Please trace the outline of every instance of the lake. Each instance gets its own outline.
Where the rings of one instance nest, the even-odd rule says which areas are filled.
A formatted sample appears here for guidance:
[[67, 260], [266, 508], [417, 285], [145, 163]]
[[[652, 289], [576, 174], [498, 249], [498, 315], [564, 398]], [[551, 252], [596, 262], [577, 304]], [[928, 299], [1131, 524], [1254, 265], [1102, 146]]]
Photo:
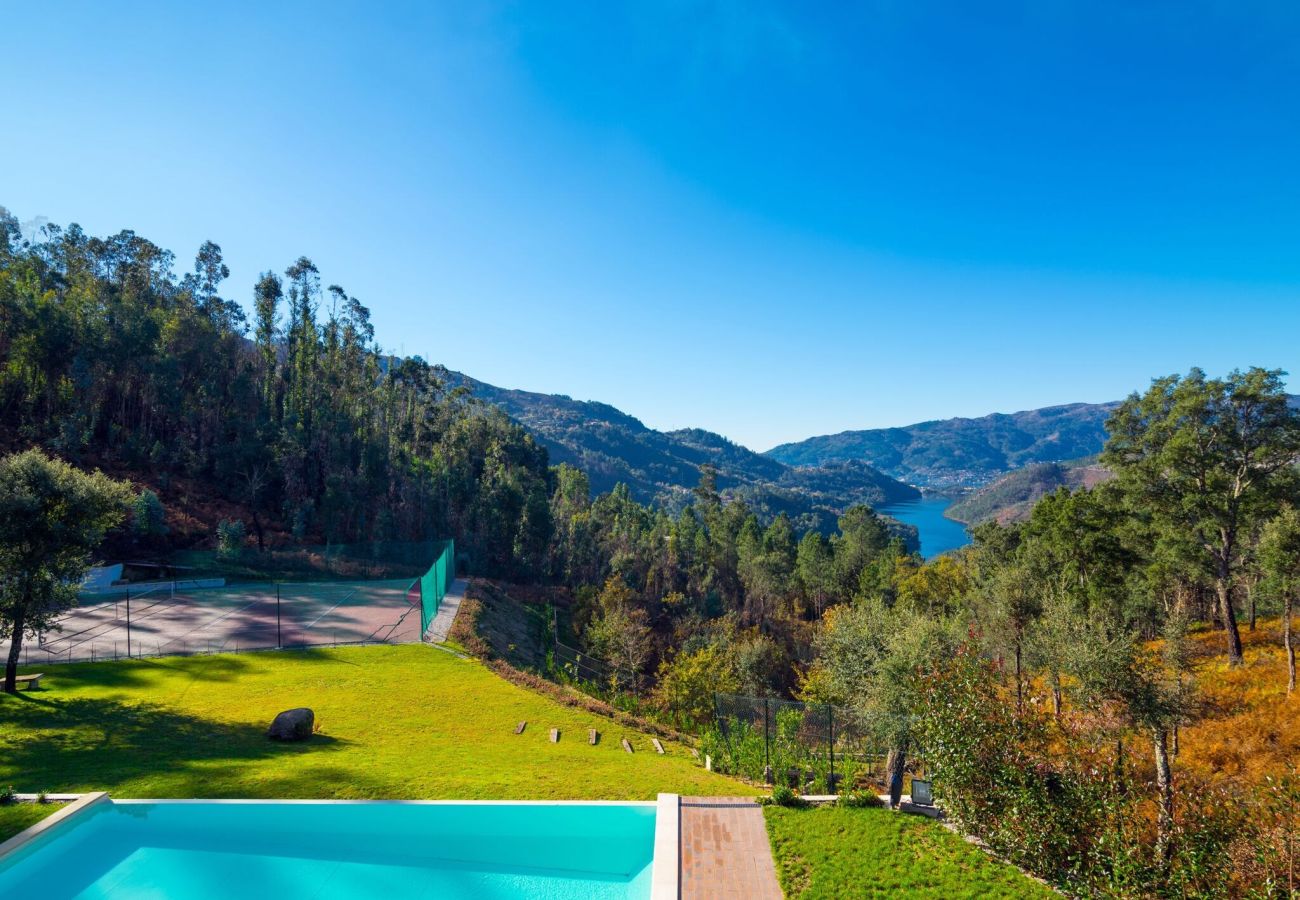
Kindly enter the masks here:
[[943, 513], [954, 502], [951, 498], [934, 496], [913, 501], [881, 507], [878, 511], [918, 528], [921, 554], [928, 559], [950, 550], [958, 548], [970, 543], [970, 539], [964, 524], [945, 517]]

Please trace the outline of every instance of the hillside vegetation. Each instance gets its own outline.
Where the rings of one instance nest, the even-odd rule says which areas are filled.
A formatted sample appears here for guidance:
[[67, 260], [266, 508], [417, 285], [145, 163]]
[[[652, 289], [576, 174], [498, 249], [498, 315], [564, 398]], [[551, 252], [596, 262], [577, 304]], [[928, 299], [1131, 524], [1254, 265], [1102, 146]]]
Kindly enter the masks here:
[[1105, 422], [1118, 403], [1094, 404], [1077, 403], [1009, 414], [994, 414], [978, 418], [958, 418], [925, 422], [903, 427], [842, 432], [777, 446], [765, 454], [789, 465], [820, 465], [843, 460], [860, 460], [908, 483], [929, 487], [975, 486], [987, 483], [999, 475], [1029, 463], [1075, 459], [1099, 453], [1106, 439]]
[[610, 491], [619, 483], [627, 484], [634, 499], [679, 510], [699, 481], [700, 466], [711, 465], [716, 469], [718, 487], [723, 496], [742, 498], [767, 519], [784, 512], [802, 529], [830, 530], [839, 513], [859, 502], [875, 507], [920, 498], [920, 492], [859, 460], [836, 461], [827, 465], [793, 467], [740, 446], [715, 433], [698, 428], [663, 432], [646, 427], [641, 421], [607, 404], [519, 390], [505, 390], [454, 372], [452, 382], [466, 386], [475, 397], [500, 408], [521, 424], [549, 451], [552, 461], [571, 464], [587, 473], [593, 491]]
[[1018, 469], [971, 493], [954, 503], [945, 510], [945, 516], [973, 526], [993, 519], [1003, 525], [1027, 520], [1035, 503], [1044, 496], [1059, 488], [1090, 488], [1110, 477], [1110, 473], [1097, 463], [1096, 456], [1087, 459], [1062, 463], [1035, 463]]

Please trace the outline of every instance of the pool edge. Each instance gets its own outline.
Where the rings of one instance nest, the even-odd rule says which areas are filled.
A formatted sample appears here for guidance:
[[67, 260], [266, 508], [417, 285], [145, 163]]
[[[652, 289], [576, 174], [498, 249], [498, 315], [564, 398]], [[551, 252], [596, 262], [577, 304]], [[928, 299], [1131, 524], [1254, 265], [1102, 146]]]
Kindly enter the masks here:
[[650, 900], [678, 900], [680, 895], [680, 794], [659, 793], [657, 801], [651, 880]]
[[32, 825], [0, 844], [0, 862], [54, 829], [66, 823], [89, 808], [108, 799], [108, 793], [100, 791], [84, 794], [64, 807]]

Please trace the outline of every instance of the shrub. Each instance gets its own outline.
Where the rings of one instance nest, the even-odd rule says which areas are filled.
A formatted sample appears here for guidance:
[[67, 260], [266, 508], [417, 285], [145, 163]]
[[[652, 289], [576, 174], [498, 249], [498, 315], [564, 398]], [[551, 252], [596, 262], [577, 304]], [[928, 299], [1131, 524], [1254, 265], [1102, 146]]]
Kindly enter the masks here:
[[770, 796], [762, 799], [765, 805], [772, 805], [790, 808], [805, 808], [808, 804], [806, 800], [784, 785], [777, 785]]
[[219, 554], [223, 556], [236, 556], [242, 551], [246, 535], [245, 524], [239, 520], [222, 520], [218, 525], [217, 533]]
[[131, 526], [136, 535], [143, 538], [160, 537], [169, 532], [165, 522], [165, 508], [155, 492], [146, 488], [137, 495], [132, 507]]
[[879, 808], [885, 805], [878, 795], [868, 791], [854, 790], [841, 797], [838, 803], [846, 808]]
[[0, 805], [7, 805], [16, 802], [17, 798], [12, 785], [10, 785], [0, 790]]

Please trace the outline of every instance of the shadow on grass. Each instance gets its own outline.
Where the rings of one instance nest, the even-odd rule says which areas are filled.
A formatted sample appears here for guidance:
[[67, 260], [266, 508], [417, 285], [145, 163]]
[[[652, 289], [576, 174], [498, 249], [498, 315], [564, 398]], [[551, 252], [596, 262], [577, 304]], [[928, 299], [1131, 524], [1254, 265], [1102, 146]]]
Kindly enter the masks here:
[[335, 648], [287, 648], [283, 650], [250, 651], [223, 654], [163, 657], [63, 664], [43, 667], [34, 663], [20, 667], [23, 673], [43, 671], [47, 684], [33, 694], [46, 694], [56, 691], [61, 682], [70, 686], [91, 685], [115, 688], [134, 688], [152, 686], [159, 677], [173, 674], [208, 682], [230, 682], [257, 669], [259, 663], [291, 661], [295, 664], [328, 664], [364, 668], [362, 663], [339, 656]]
[[149, 704], [126, 704], [110, 699], [50, 699], [23, 694], [7, 698], [0, 706], [0, 778], [20, 789], [40, 790], [111, 789], [125, 783], [154, 781], [166, 787], [170, 796], [288, 796], [280, 791], [310, 791], [304, 796], [319, 796], [322, 782], [336, 777], [340, 784], [355, 784], [360, 791], [368, 788], [364, 775], [312, 766], [309, 773], [297, 774], [295, 760], [303, 755], [327, 754], [347, 746], [349, 742], [320, 733], [303, 743], [283, 744], [267, 739], [264, 727], [241, 723], [217, 722]]

